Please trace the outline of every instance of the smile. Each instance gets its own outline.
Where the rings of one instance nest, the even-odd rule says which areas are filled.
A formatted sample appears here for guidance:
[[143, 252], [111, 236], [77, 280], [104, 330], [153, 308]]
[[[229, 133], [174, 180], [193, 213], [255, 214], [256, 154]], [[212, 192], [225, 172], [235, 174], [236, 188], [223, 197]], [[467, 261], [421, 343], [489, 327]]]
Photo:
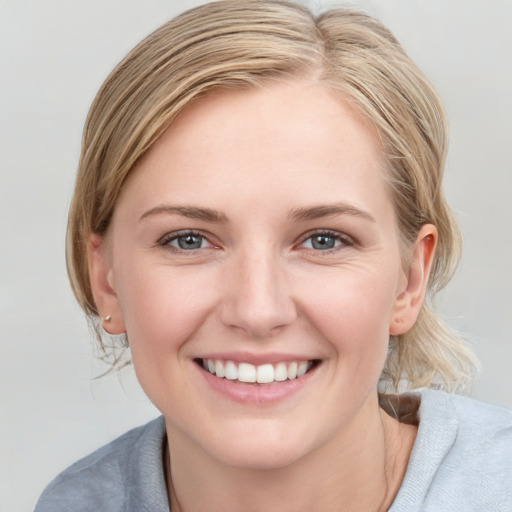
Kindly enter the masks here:
[[202, 367], [211, 374], [219, 378], [246, 383], [250, 383], [269, 384], [275, 382], [281, 382], [289, 380], [295, 380], [306, 374], [309, 369], [314, 365], [313, 361], [280, 362], [276, 364], [263, 364], [258, 366], [244, 362], [236, 363], [232, 361], [215, 360], [209, 359], [201, 359]]

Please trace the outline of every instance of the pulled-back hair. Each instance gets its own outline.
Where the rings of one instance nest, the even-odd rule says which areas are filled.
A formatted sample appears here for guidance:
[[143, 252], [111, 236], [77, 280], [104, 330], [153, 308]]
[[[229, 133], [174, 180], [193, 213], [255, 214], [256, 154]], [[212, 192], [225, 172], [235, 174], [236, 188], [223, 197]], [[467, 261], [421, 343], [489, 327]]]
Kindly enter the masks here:
[[433, 308], [432, 298], [451, 278], [460, 257], [460, 234], [441, 187], [447, 147], [447, 127], [444, 110], [433, 87], [387, 28], [368, 15], [348, 9], [333, 9], [316, 16], [300, 4], [276, 0], [223, 0], [192, 9], [166, 23], [136, 46], [107, 78], [94, 100], [85, 125], [80, 162], [69, 217], [67, 239], [67, 265], [72, 288], [79, 303], [96, 327], [98, 313], [92, 293], [87, 261], [86, 240], [91, 233], [106, 235], [122, 185], [137, 162], [191, 102], [215, 90], [261, 87], [270, 81], [309, 77], [333, 89], [377, 130], [384, 151], [388, 181], [391, 188], [404, 250], [414, 242], [422, 224], [431, 223], [438, 228], [439, 238], [425, 302], [414, 327], [408, 332], [390, 340], [390, 354], [382, 377], [393, 388], [432, 386], [453, 389], [469, 383], [474, 365], [474, 357], [463, 341], [448, 328]]

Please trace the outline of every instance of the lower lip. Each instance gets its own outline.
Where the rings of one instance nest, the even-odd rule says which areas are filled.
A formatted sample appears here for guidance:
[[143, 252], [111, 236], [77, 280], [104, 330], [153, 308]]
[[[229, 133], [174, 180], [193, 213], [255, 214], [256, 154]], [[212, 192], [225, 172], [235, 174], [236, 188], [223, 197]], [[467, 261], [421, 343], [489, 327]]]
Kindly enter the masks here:
[[235, 402], [247, 404], [266, 405], [271, 405], [286, 400], [299, 392], [310, 381], [317, 369], [316, 365], [301, 377], [291, 380], [266, 384], [248, 383], [242, 383], [236, 380], [232, 380], [217, 377], [196, 364], [197, 369], [201, 374], [206, 382], [214, 391]]

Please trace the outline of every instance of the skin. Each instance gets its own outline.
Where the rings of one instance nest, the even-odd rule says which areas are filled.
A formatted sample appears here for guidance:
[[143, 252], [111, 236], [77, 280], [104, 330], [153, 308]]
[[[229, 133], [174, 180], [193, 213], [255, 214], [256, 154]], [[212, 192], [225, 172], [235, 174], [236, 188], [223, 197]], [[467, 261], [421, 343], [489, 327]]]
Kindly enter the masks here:
[[[168, 467], [170, 500], [173, 510], [263, 511], [275, 505], [280, 511], [335, 510], [387, 510], [402, 481], [415, 435], [415, 427], [402, 425], [378, 409], [377, 384], [386, 359], [389, 335], [404, 333], [413, 326], [422, 304], [437, 236], [435, 226], [423, 226], [410, 250], [411, 267], [404, 270], [395, 211], [384, 170], [385, 164], [377, 135], [337, 94], [318, 84], [298, 81], [278, 83], [258, 90], [212, 94], [188, 107], [138, 164], [122, 189], [107, 237], [90, 236], [88, 251], [93, 291], [101, 316], [112, 315], [106, 327], [111, 333], [128, 332], [135, 370], [145, 392], [165, 416], [171, 458]], [[212, 354], [231, 354], [240, 358], [285, 357], [314, 360], [317, 364], [298, 391], [276, 402], [236, 402], [212, 389], [195, 359]], [[192, 229], [200, 247], [191, 250], [178, 248], [184, 232]], [[312, 244], [319, 229], [330, 248], [323, 250]]]

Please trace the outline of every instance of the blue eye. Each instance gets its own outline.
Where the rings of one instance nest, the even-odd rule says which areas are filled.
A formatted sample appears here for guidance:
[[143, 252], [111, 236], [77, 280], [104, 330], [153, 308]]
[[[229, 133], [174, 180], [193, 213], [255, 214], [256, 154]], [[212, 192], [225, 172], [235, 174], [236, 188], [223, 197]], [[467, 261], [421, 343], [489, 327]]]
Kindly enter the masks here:
[[181, 251], [191, 251], [205, 248], [206, 247], [210, 247], [211, 245], [203, 235], [197, 233], [189, 232], [185, 232], [183, 233], [178, 233], [172, 234], [166, 237], [162, 240], [161, 245], [165, 245], [170, 246]]
[[308, 237], [302, 244], [303, 247], [316, 250], [323, 251], [335, 249], [343, 245], [350, 245], [349, 241], [342, 235], [334, 233], [328, 232], [320, 232], [315, 234]]

